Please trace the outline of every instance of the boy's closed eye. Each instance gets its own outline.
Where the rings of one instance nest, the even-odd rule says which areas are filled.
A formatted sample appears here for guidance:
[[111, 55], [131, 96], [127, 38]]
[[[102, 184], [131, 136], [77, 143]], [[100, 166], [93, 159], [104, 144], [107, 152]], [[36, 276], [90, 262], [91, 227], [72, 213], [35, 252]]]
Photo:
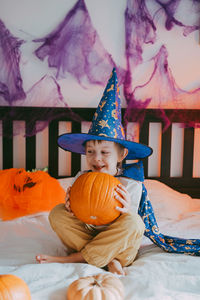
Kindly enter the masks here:
[[91, 154], [92, 152], [92, 150], [87, 150], [86, 153]]

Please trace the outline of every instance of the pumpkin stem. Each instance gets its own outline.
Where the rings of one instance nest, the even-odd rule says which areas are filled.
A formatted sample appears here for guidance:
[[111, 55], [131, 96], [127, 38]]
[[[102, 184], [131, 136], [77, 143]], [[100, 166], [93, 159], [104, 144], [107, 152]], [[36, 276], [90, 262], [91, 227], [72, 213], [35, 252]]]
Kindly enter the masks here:
[[96, 285], [100, 287], [102, 287], [102, 286], [99, 280], [98, 280], [94, 278], [94, 281], [92, 285]]

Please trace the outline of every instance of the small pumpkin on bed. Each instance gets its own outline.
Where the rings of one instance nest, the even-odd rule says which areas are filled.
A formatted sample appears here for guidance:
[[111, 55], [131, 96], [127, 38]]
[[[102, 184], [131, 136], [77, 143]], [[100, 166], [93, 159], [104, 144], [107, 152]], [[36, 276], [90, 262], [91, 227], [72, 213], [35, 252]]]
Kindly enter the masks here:
[[89, 172], [79, 176], [72, 186], [70, 193], [70, 204], [72, 212], [74, 213], [76, 217], [85, 223], [89, 224], [98, 225], [104, 225], [109, 223], [115, 220], [120, 214], [120, 212], [116, 210], [116, 206], [122, 207], [121, 203], [115, 199], [114, 194], [115, 190], [117, 186], [121, 182], [116, 178], [110, 174], [95, 172]]
[[24, 280], [23, 280], [17, 276], [10, 274], [6, 274], [4, 275], [0, 275], [0, 299], [5, 300], [31, 300], [31, 296], [30, 291], [27, 284], [26, 284]]
[[106, 300], [106, 299], [113, 300], [123, 300], [124, 298], [124, 288], [122, 283], [119, 278], [115, 277], [115, 276], [108, 273], [104, 274], [100, 274], [93, 276], [82, 277], [76, 280], [69, 285], [67, 292], [67, 300], [84, 300], [88, 299], [101, 300], [99, 299]]

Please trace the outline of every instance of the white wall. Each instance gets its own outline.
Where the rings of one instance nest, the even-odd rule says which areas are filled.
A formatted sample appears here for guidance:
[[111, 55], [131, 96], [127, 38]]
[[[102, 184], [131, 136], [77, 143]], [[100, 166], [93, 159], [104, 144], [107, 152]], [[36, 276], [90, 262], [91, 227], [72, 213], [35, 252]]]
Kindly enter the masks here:
[[[12, 34], [27, 41], [21, 48], [21, 70], [24, 90], [28, 91], [40, 78], [46, 74], [55, 74], [53, 69], [48, 68], [47, 62], [41, 62], [33, 53], [35, 49], [39, 46], [39, 43], [33, 43], [32, 40], [38, 38], [43, 37], [49, 33], [61, 22], [67, 13], [73, 6], [77, 2], [74, 0], [0, 0], [0, 17]], [[145, 46], [143, 56], [144, 60], [144, 64], [139, 67], [137, 71], [137, 79], [135, 78], [134, 85], [143, 84], [150, 76], [152, 69], [147, 62], [152, 56], [156, 54], [162, 44], [166, 45], [169, 55], [168, 59], [170, 68], [175, 79], [179, 87], [183, 89], [190, 90], [200, 87], [200, 53], [199, 32], [195, 31], [185, 38], [182, 33], [182, 28], [176, 26], [170, 31], [166, 31], [164, 25], [164, 16], [160, 12], [156, 17], [155, 21], [157, 25], [157, 40], [155, 44]], [[115, 62], [124, 68], [126, 64], [124, 54], [125, 41], [124, 30], [124, 13], [126, 6], [126, 0], [85, 0], [85, 2], [94, 26], [98, 33], [105, 48], [112, 56]], [[58, 80], [65, 100], [68, 105], [72, 107], [96, 107], [105, 88], [101, 86], [88, 86], [88, 89], [83, 89], [69, 73], [68, 77], [62, 80]], [[192, 5], [192, 1], [182, 0], [182, 10], [180, 10], [179, 17], [185, 21], [183, 16], [187, 16], [187, 23], [199, 16], [190, 14], [188, 6]], [[153, 12], [157, 7], [152, 0], [147, 1], [149, 10]], [[122, 106], [126, 106], [125, 100], [122, 98]], [[190, 106], [187, 102], [187, 107]]]

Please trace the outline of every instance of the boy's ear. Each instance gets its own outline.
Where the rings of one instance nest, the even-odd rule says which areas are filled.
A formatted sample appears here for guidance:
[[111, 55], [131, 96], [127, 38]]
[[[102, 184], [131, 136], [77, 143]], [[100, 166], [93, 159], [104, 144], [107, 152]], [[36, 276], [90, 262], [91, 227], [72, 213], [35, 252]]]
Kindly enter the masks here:
[[120, 154], [119, 161], [117, 162], [122, 162], [124, 160], [128, 153], [128, 149], [124, 148], [122, 152]]

